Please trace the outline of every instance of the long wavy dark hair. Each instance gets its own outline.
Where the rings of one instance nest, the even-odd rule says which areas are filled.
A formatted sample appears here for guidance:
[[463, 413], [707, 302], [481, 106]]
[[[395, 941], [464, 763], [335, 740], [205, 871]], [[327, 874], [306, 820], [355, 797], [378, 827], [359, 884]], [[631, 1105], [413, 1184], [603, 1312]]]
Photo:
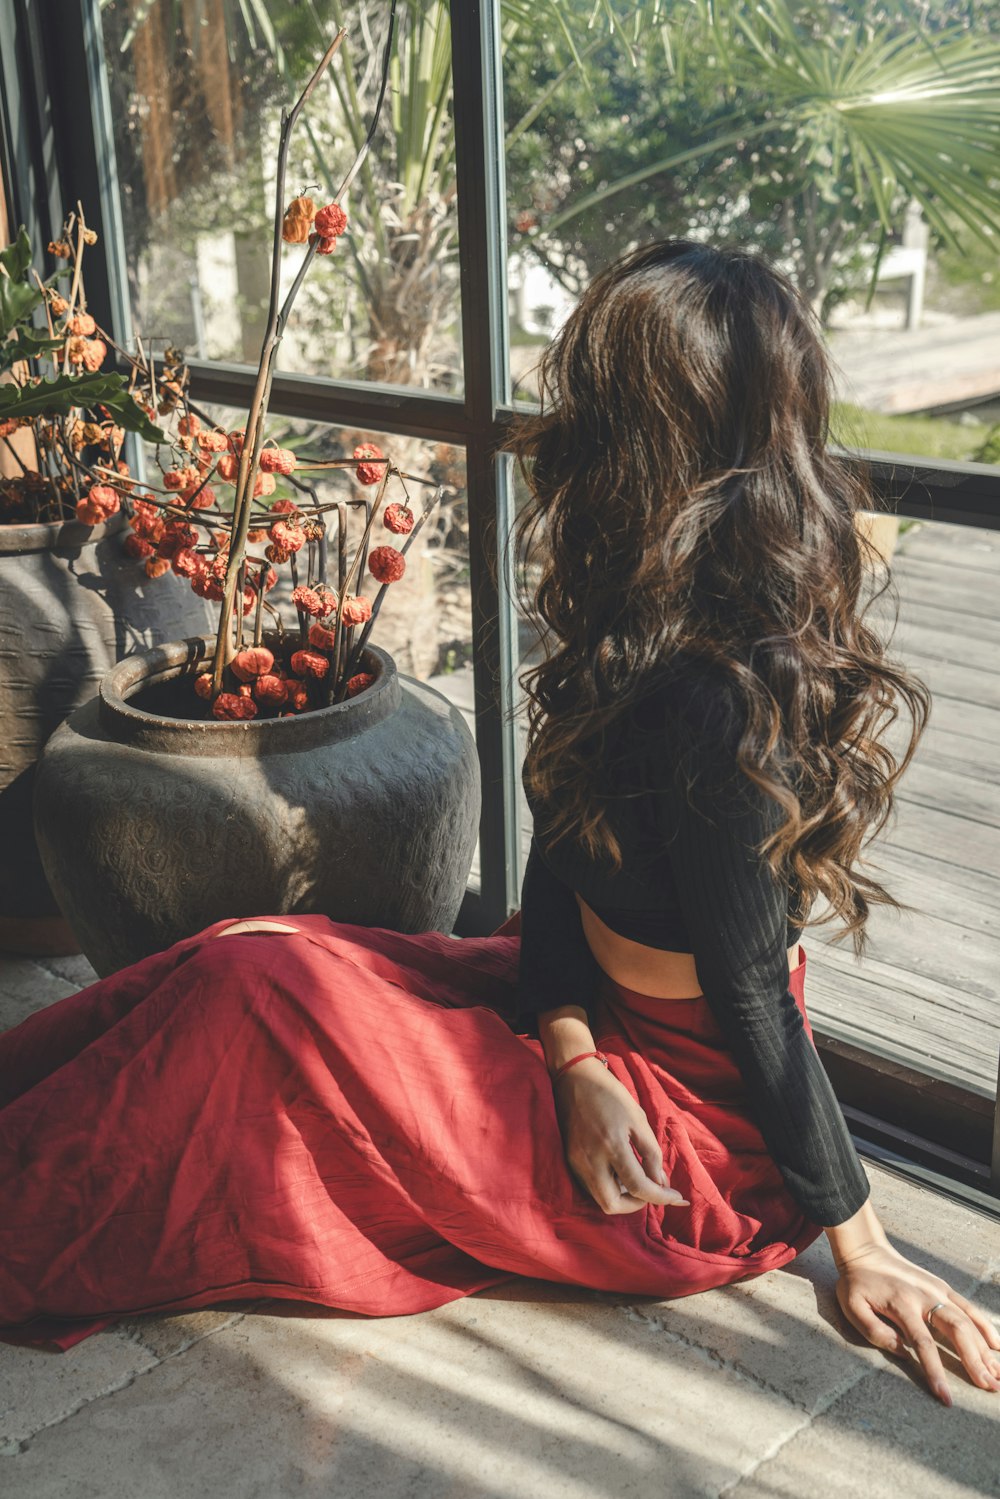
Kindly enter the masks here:
[[[863, 469], [827, 453], [831, 379], [825, 347], [810, 310], [787, 279], [753, 254], [681, 240], [643, 246], [596, 277], [540, 362], [541, 411], [520, 420], [509, 441], [531, 493], [514, 526], [514, 555], [541, 576], [522, 603], [546, 642], [547, 656], [519, 677], [528, 705], [527, 785], [544, 809], [544, 842], [572, 838], [592, 857], [621, 869], [621, 850], [605, 811], [610, 794], [606, 754], [615, 726], [642, 697], [661, 668], [683, 653], [726, 684], [740, 716], [739, 769], [783, 808], [786, 819], [758, 850], [789, 888], [798, 888], [801, 925], [820, 892], [831, 908], [810, 925], [841, 919], [860, 957], [871, 903], [909, 909], [856, 867], [864, 844], [884, 826], [893, 808], [893, 788], [910, 762], [929, 715], [931, 699], [924, 682], [886, 656], [886, 643], [863, 620], [868, 608], [891, 586], [891, 574], [861, 607], [878, 555], [854, 522], [860, 508], [874, 508]], [[899, 762], [882, 734], [899, 717], [899, 699], [907, 705], [911, 733]]]

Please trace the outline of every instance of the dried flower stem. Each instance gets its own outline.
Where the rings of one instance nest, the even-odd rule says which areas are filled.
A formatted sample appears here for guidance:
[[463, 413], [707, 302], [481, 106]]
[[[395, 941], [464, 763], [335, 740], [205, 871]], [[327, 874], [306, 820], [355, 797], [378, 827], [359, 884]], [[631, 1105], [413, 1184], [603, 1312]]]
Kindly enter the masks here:
[[[279, 306], [282, 236], [285, 206], [285, 183], [291, 134], [301, 111], [342, 44], [346, 31], [341, 27], [291, 111], [283, 112], [277, 165], [270, 297], [268, 319], [253, 398], [250, 406], [238, 471], [230, 543], [230, 559], [226, 576], [212, 674], [212, 698], [222, 691], [224, 670], [230, 658], [231, 636], [228, 625], [239, 579], [239, 567], [245, 551], [253, 495], [264, 438], [264, 421], [268, 407], [277, 353], [291, 307], [314, 256], [317, 241], [314, 235], [283, 305]], [[387, 87], [397, 0], [392, 0], [384, 50], [381, 86], [369, 132], [333, 201], [339, 202], [368, 154], [381, 112]]]
[[[381, 607], [386, 590], [391, 585], [384, 583], [379, 589], [373, 603], [371, 616], [365, 625], [347, 665], [344, 675], [344, 686], [356, 669]], [[418, 535], [426, 520], [440, 500], [445, 486], [439, 485], [435, 494], [428, 503], [401, 547], [399, 552], [404, 556]]]
[[268, 569], [266, 561], [261, 567], [258, 577], [258, 586], [254, 628], [253, 643], [255, 647], [261, 647], [263, 638], [263, 608], [265, 601], [265, 587]]
[[[347, 32], [340, 27], [294, 106], [282, 117], [274, 194], [274, 233], [271, 257], [271, 291], [267, 323], [255, 387], [243, 439], [229, 539], [229, 564], [223, 589], [222, 612], [211, 674], [211, 697], [222, 692], [222, 676], [229, 659], [228, 611], [234, 602], [240, 560], [246, 551], [246, 535], [250, 528], [250, 510], [264, 437], [264, 424], [279, 345], [291, 307], [315, 254], [316, 238], [311, 241], [286, 298], [279, 310], [280, 267], [282, 260], [282, 226], [285, 219], [285, 181], [290, 137], [302, 108], [336, 54]], [[396, 0], [391, 0], [382, 65], [382, 79], [369, 130], [332, 201], [339, 203], [369, 153], [385, 100], [396, 16]]]
[[[254, 393], [249, 411], [240, 458], [230, 537], [229, 561], [223, 592], [220, 622], [213, 665], [212, 697], [222, 691], [224, 669], [230, 659], [231, 637], [229, 625], [249, 529], [253, 490], [256, 482], [264, 434], [263, 427], [269, 400], [277, 352], [283, 332], [283, 315], [290, 309], [290, 302], [279, 308], [282, 235], [285, 205], [285, 183], [291, 134], [303, 106], [342, 44], [346, 32], [341, 28], [327, 50], [292, 110], [282, 112], [276, 181], [269, 310]], [[296, 292], [316, 250], [311, 242], [291, 291]]]

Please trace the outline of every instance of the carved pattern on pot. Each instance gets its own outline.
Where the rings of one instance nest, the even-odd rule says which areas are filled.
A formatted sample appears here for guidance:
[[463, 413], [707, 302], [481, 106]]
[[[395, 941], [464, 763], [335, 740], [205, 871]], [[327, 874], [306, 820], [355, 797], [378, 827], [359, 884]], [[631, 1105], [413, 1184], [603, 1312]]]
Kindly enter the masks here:
[[369, 647], [363, 668], [378, 675], [375, 684], [353, 700], [292, 718], [238, 722], [174, 720], [135, 710], [127, 696], [136, 683], [196, 669], [211, 641], [167, 646], [123, 663], [105, 678], [101, 698], [77, 711], [51, 739], [40, 766], [36, 794], [36, 826], [45, 867], [84, 951], [100, 973], [112, 971], [223, 918], [312, 912], [353, 923], [404, 931], [451, 930], [463, 897], [476, 842], [480, 807], [479, 765], [474, 740], [459, 711], [434, 689], [398, 673], [388, 654]]
[[152, 583], [120, 547], [127, 517], [120, 514], [103, 526], [89, 528], [72, 521], [63, 525], [0, 526], [0, 789], [0, 916], [36, 918], [54, 915], [58, 911], [44, 879], [31, 828], [31, 795], [36, 762], [47, 738], [71, 711], [95, 695], [104, 673], [127, 654], [208, 627], [208, 606], [182, 580], [171, 578]]

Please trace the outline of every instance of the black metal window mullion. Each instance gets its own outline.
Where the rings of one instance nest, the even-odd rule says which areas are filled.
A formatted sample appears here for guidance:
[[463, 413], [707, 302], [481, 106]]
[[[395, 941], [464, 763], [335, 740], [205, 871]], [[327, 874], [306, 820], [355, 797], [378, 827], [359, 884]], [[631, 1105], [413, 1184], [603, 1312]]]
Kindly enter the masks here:
[[23, 211], [34, 217], [40, 249], [59, 233], [64, 215], [80, 201], [88, 224], [98, 233], [98, 243], [87, 260], [87, 302], [98, 321], [123, 345], [131, 338], [130, 310], [126, 291], [122, 227], [113, 152], [109, 150], [110, 118], [98, 0], [1, 0], [4, 6], [18, 12], [25, 62], [33, 71], [35, 87], [22, 96], [30, 111], [20, 123], [42, 166], [42, 191], [35, 176], [26, 187], [32, 198]]
[[458, 930], [491, 931], [507, 915], [507, 849], [512, 837], [507, 789], [513, 769], [505, 752], [502, 630], [510, 627], [500, 608], [498, 541], [505, 489], [496, 450], [502, 432], [496, 414], [509, 395], [509, 357], [507, 327], [499, 17], [498, 0], [461, 0], [451, 6], [454, 114], [467, 438], [467, 468], [476, 724], [483, 784], [480, 842], [481, 888], [478, 901], [466, 900]]

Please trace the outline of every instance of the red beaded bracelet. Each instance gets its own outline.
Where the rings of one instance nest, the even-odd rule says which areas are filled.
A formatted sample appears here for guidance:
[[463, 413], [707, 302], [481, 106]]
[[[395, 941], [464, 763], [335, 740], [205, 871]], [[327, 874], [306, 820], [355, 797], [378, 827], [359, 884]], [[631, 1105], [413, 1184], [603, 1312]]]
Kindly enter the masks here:
[[607, 1056], [598, 1050], [581, 1053], [573, 1057], [559, 1067], [552, 1075], [553, 1080], [557, 1079], [567, 1070], [579, 1062], [592, 1057], [597, 1059], [607, 1068], [609, 1064]]

